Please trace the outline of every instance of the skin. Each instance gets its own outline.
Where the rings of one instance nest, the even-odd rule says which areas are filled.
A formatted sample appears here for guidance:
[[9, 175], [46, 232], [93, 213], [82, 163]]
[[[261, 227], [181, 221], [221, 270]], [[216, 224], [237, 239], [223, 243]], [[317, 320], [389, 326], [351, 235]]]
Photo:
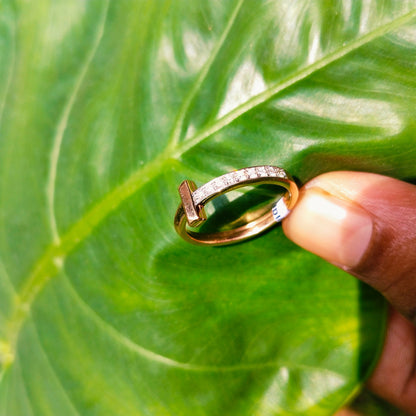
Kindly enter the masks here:
[[[301, 189], [300, 198], [292, 212], [283, 222], [283, 228], [286, 235], [297, 244], [341, 268], [381, 292], [390, 303], [391, 308], [384, 347], [380, 360], [368, 382], [369, 389], [408, 414], [416, 416], [416, 316], [416, 186], [392, 178], [368, 173], [352, 172], [331, 172], [315, 178]], [[344, 408], [335, 416], [360, 416], [355, 412]]]

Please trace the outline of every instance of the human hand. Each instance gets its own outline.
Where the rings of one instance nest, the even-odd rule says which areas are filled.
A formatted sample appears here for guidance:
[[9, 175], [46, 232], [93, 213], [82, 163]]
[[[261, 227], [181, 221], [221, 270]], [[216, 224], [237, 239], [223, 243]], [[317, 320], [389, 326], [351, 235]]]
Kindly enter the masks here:
[[283, 222], [283, 229], [286, 235], [297, 244], [341, 268], [370, 285], [383, 294], [392, 306], [389, 318], [385, 343], [381, 357], [368, 383], [368, 388], [375, 393], [411, 415], [416, 415], [416, 311], [416, 186], [387, 177], [368, 173], [350, 172], [333, 172], [319, 176], [308, 183], [302, 188], [300, 198], [292, 213]]

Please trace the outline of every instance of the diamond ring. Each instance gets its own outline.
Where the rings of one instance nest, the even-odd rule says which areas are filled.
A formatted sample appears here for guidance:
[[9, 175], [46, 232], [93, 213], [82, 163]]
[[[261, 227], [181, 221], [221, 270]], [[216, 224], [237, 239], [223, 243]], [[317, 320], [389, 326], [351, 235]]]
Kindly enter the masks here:
[[[197, 188], [194, 182], [186, 180], [180, 184], [179, 191], [181, 202], [175, 214], [174, 223], [175, 229], [183, 239], [194, 244], [215, 246], [226, 245], [243, 241], [260, 233], [279, 222], [287, 216], [296, 203], [298, 196], [298, 189], [296, 184], [287, 172], [281, 168], [267, 165], [250, 167], [231, 172], [218, 177]], [[204, 207], [207, 203], [215, 198], [228, 192], [243, 187], [256, 185], [275, 185], [287, 191], [281, 196], [268, 209], [260, 208], [249, 214], [251, 218], [241, 226], [223, 231], [212, 232], [208, 233], [201, 232], [197, 229], [207, 218]]]

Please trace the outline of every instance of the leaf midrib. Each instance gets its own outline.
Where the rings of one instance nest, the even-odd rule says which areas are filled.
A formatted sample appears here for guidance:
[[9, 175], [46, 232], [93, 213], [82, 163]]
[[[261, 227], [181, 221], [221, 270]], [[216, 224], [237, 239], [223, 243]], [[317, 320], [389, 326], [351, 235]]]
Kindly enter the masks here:
[[59, 244], [49, 246], [34, 266], [29, 276], [16, 297], [15, 308], [10, 320], [8, 328], [8, 340], [11, 352], [15, 351], [19, 334], [32, 305], [40, 291], [44, 288], [48, 281], [62, 269], [65, 259], [72, 250], [85, 240], [102, 221], [112, 212], [150, 180], [157, 176], [173, 160], [179, 160], [182, 155], [212, 135], [225, 127], [242, 115], [264, 103], [279, 93], [301, 81], [313, 73], [325, 67], [364, 45], [398, 28], [416, 17], [416, 8], [402, 16], [374, 30], [334, 51], [325, 57], [304, 68], [272, 86], [231, 111], [211, 124], [190, 139], [178, 145], [175, 139], [174, 146], [170, 146], [145, 166], [135, 171], [122, 183], [100, 200], [77, 221], [66, 233], [62, 235]]

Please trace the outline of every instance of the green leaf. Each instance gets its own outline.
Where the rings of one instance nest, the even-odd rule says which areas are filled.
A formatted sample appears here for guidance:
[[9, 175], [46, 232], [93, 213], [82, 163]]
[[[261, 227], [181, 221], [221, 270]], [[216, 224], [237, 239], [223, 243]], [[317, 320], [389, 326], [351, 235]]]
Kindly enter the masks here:
[[279, 227], [251, 242], [219, 249], [191, 246], [176, 236], [172, 223], [178, 201], [177, 186], [186, 177], [200, 184], [232, 169], [259, 164], [281, 165], [302, 183], [320, 173], [335, 169], [367, 170], [406, 179], [416, 178], [414, 109], [416, 102], [416, 2], [389, 0], [336, 1], [269, 1], [55, 0], [5, 0], [0, 3], [0, 354], [1, 365], [0, 414], [9, 416], [52, 415], [228, 415], [330, 415], [358, 390], [377, 358], [384, 332], [384, 301], [372, 290], [286, 240]]

